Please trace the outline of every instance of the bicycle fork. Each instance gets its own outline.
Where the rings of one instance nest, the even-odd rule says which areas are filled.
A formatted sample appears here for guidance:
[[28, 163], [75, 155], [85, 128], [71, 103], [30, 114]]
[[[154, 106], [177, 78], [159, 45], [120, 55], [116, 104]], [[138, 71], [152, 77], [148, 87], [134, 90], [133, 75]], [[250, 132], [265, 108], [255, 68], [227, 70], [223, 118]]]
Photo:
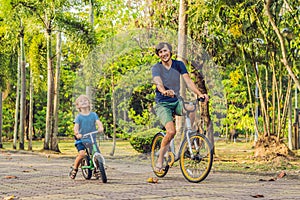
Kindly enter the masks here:
[[[186, 123], [187, 131], [185, 131], [185, 137], [188, 143], [188, 147], [191, 158], [192, 159], [196, 158], [195, 157], [192, 151], [193, 151], [192, 149], [192, 145], [190, 138], [191, 132], [192, 134], [191, 127], [192, 127], [190, 118], [189, 117], [186, 117], [186, 121], [185, 119]], [[199, 148], [198, 144], [195, 141], [193, 144], [194, 145], [196, 150], [200, 149]], [[187, 116], [189, 115], [189, 111], [187, 114]]]
[[97, 157], [99, 157], [103, 164], [104, 166], [105, 164], [105, 160], [103, 156], [101, 156], [103, 155], [98, 152], [95, 152], [94, 156], [93, 157], [93, 162], [94, 166], [97, 166], [95, 162]]

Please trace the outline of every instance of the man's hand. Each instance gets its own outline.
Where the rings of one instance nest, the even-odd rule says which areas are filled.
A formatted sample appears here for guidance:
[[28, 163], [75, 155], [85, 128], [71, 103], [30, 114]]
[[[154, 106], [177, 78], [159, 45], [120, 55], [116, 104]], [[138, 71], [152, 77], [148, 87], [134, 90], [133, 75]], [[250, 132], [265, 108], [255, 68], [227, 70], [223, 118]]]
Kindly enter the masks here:
[[203, 102], [207, 103], [209, 100], [209, 96], [206, 94], [202, 94], [198, 96], [201, 98], [204, 98], [206, 100]]
[[174, 90], [166, 90], [163, 92], [161, 93], [165, 96], [168, 96], [173, 98], [175, 95], [175, 94]]

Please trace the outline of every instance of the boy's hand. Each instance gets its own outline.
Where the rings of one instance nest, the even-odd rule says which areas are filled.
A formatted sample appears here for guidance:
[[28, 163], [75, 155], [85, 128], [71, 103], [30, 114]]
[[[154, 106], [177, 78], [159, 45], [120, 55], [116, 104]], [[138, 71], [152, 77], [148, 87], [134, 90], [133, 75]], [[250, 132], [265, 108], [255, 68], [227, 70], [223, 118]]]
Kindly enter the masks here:
[[77, 138], [78, 139], [82, 138], [82, 134], [78, 134], [74, 136]]
[[98, 133], [103, 133], [104, 131], [103, 127], [99, 127], [98, 129]]

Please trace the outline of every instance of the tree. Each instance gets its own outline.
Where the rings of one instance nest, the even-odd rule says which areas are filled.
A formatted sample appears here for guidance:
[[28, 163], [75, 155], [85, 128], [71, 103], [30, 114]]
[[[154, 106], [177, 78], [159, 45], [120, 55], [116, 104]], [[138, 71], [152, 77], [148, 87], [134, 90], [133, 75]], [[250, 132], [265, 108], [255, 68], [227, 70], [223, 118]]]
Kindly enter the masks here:
[[51, 150], [53, 150], [57, 152], [61, 152], [60, 151], [58, 147], [58, 123], [59, 99], [59, 92], [60, 74], [60, 70], [62, 53], [61, 40], [61, 32], [59, 31], [57, 32], [56, 49], [56, 53], [57, 51], [56, 58], [57, 58], [56, 65], [55, 75], [54, 88], [54, 104], [53, 108], [54, 110], [53, 114], [54, 118], [53, 135], [51, 138]]
[[20, 67], [21, 81], [21, 85], [20, 104], [20, 126], [19, 130], [20, 140], [19, 148], [23, 150], [24, 150], [24, 139], [25, 125], [26, 109], [25, 111], [26, 101], [26, 62], [25, 58], [24, 39], [24, 29], [22, 21], [21, 20], [20, 25], [21, 29], [19, 37], [20, 37]]
[[[286, 69], [291, 77], [295, 83], [298, 89], [300, 90], [300, 85], [299, 81], [293, 71], [292, 68], [289, 63], [287, 56], [286, 47], [283, 36], [280, 31], [276, 24], [276, 23], [273, 18], [272, 14], [270, 10], [272, 6], [275, 3], [270, 0], [266, 0], [265, 4], [264, 4], [266, 12], [266, 14], [268, 17], [270, 24], [271, 22], [272, 27], [276, 34], [279, 40], [280, 44], [281, 51], [282, 57], [282, 62], [286, 68]], [[290, 4], [286, 1], [283, 2], [285, 3], [281, 6], [285, 6], [284, 4], [287, 4], [290, 13], [292, 10]], [[300, 25], [298, 20], [298, 29]], [[295, 20], [297, 20], [296, 17]]]
[[2, 137], [2, 113], [3, 115], [2, 110], [2, 106], [3, 108], [2, 103], [3, 103], [2, 100], [2, 89], [0, 89], [0, 149], [3, 148]]
[[[183, 62], [187, 65], [187, 59], [186, 61], [187, 55], [186, 56], [187, 40], [187, 19], [188, 17], [186, 13], [188, 2], [185, 0], [180, 0], [179, 9], [179, 15], [178, 34], [178, 48], [177, 59], [182, 61]], [[183, 134], [184, 121], [184, 117], [180, 116], [176, 116], [176, 140], [179, 145], [180, 142], [182, 132]], [[185, 97], [186, 93], [186, 86], [182, 77], [180, 79], [180, 93], [183, 98]]]

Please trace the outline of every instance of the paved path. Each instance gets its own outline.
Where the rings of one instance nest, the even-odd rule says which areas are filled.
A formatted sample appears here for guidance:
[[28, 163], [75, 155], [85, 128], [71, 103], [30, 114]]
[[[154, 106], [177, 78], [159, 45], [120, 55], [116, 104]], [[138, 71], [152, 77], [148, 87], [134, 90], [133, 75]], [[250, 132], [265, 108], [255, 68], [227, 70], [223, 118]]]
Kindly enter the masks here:
[[159, 180], [157, 184], [147, 182], [147, 178], [154, 177], [148, 160], [136, 160], [116, 157], [112, 158], [106, 158], [108, 183], [104, 184], [95, 179], [89, 180], [85, 180], [79, 172], [75, 180], [69, 179], [68, 175], [69, 169], [73, 162], [74, 158], [63, 157], [51, 155], [23, 152], [11, 152], [1, 151], [0, 158], [0, 199], [7, 199], [13, 196], [11, 199], [28, 199], [32, 200], [37, 199], [41, 200], [44, 199], [50, 200], [55, 199], [163, 199], [173, 199], [187, 200], [200, 199], [256, 199], [253, 197], [261, 197], [261, 199], [300, 199], [300, 176], [296, 175], [292, 176], [287, 175], [283, 178], [272, 181], [267, 181], [275, 177], [269, 176], [216, 172], [212, 170], [207, 179], [202, 182], [197, 184], [187, 182], [182, 176], [179, 168], [171, 168], [166, 177]]

